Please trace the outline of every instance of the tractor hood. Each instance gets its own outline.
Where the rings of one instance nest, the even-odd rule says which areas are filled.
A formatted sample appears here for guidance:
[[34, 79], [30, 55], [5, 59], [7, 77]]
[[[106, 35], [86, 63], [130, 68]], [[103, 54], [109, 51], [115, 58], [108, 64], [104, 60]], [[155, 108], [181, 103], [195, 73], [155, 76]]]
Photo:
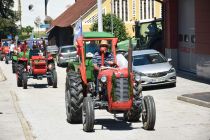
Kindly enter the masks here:
[[121, 69], [117, 68], [113, 68], [112, 67], [99, 71], [98, 78], [99, 79], [101, 79], [102, 76], [106, 76], [107, 79], [111, 79], [114, 73], [116, 77], [117, 78], [124, 77], [128, 77], [128, 69], [126, 68]]

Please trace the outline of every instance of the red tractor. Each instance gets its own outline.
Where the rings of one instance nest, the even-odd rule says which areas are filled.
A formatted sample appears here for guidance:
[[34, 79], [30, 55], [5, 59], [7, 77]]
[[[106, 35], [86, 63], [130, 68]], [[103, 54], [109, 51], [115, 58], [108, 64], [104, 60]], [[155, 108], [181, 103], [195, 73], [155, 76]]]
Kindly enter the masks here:
[[53, 86], [53, 88], [57, 88], [57, 73], [55, 69], [55, 64], [52, 56], [50, 55], [46, 56], [41, 55], [40, 50], [36, 49], [34, 50], [30, 50], [28, 51], [24, 50], [23, 55], [22, 57], [18, 58], [16, 73], [17, 77], [17, 86], [19, 87], [23, 86], [24, 89], [27, 89], [27, 82], [29, 78], [31, 78], [41, 80], [44, 78], [47, 78], [47, 81], [49, 86]]
[[[155, 104], [152, 96], [142, 96], [141, 90], [140, 75], [132, 73], [131, 64], [132, 58], [131, 49], [129, 49], [129, 54], [128, 68], [120, 68], [117, 64], [116, 55], [116, 50], [117, 39], [111, 34], [103, 32], [84, 32], [82, 37], [77, 40], [77, 51], [78, 57], [71, 58], [67, 68], [65, 96], [66, 109], [67, 121], [70, 123], [83, 123], [83, 129], [85, 132], [89, 132], [93, 131], [94, 127], [95, 114], [94, 111], [96, 109], [105, 109], [109, 112], [113, 114], [124, 113], [124, 119], [127, 121], [134, 122], [139, 121], [141, 115], [142, 115], [143, 129], [150, 130], [154, 129], [156, 117], [156, 113]], [[102, 40], [106, 40], [110, 43], [111, 47], [108, 49], [114, 54], [114, 62], [116, 65], [113, 67], [107, 67], [103, 66], [104, 61], [104, 57], [103, 48], [100, 48], [101, 54], [101, 67], [97, 75], [94, 72], [94, 68], [93, 63], [91, 57], [86, 54], [87, 43], [92, 40], [99, 42]]]
[[8, 39], [2, 39], [1, 42], [0, 55], [0, 59], [2, 62], [5, 58], [5, 63], [8, 64], [9, 64], [10, 54], [10, 46], [9, 48], [10, 42], [12, 40]]

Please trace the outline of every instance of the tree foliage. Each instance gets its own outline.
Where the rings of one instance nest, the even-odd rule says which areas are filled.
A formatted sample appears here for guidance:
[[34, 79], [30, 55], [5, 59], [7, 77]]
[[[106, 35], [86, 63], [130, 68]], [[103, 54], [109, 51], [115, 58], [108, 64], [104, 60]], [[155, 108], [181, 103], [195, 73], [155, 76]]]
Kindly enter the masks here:
[[0, 0], [0, 38], [4, 38], [9, 34], [13, 34], [14, 36], [17, 32], [17, 25], [14, 23], [19, 20], [19, 16], [17, 15], [20, 15], [16, 12], [12, 10], [12, 8], [14, 5], [14, 0]]
[[[119, 41], [122, 41], [128, 39], [128, 36], [126, 32], [126, 28], [124, 23], [117, 17], [113, 14], [112, 15], [112, 16], [110, 15], [112, 14], [106, 14], [108, 15], [103, 15], [103, 30], [106, 32], [112, 32], [111, 21], [111, 17], [112, 17], [113, 21], [113, 32], [116, 37], [118, 37]], [[97, 20], [93, 25], [92, 23], [90, 30], [93, 31], [97, 31], [98, 29], [98, 25]]]
[[32, 32], [34, 28], [30, 26], [25, 26], [27, 27], [22, 27], [22, 32], [26, 32], [28, 36], [29, 34], [30, 33]]

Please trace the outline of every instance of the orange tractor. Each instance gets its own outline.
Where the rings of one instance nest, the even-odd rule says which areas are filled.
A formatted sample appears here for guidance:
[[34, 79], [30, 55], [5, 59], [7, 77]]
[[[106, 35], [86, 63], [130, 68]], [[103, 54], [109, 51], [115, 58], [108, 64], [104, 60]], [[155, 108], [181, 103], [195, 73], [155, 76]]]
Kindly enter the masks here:
[[[104, 109], [113, 114], [122, 113], [124, 114], [124, 120], [134, 122], [139, 121], [141, 114], [142, 116], [143, 128], [147, 130], [152, 130], [155, 125], [156, 116], [156, 112], [154, 100], [152, 96], [143, 96], [141, 90], [140, 76], [133, 73], [131, 65], [132, 57], [131, 59], [132, 54], [131, 47], [129, 51], [128, 67], [124, 68], [119, 67], [117, 63], [116, 56], [116, 49], [117, 39], [111, 34], [104, 32], [84, 32], [82, 37], [77, 39], [77, 51], [78, 57], [71, 57], [67, 69], [65, 96], [66, 109], [67, 121], [70, 123], [83, 123], [83, 130], [86, 132], [90, 132], [94, 130], [95, 113], [94, 112], [95, 109]], [[92, 40], [99, 42], [102, 40], [107, 40], [110, 44], [109, 51], [113, 53], [114, 59], [114, 67], [106, 67], [104, 64], [104, 48], [102, 47], [99, 48], [101, 56], [101, 65], [100, 69], [97, 75], [94, 71], [94, 67], [91, 56], [86, 53], [87, 43]]]

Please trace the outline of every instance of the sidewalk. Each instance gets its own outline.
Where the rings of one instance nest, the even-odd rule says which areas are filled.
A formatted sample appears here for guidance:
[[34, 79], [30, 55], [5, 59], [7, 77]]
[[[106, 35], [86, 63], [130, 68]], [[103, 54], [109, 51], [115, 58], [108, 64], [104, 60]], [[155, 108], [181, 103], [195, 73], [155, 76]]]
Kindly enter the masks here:
[[[177, 97], [178, 100], [180, 100], [190, 103], [195, 104], [201, 106], [210, 108], [210, 92], [198, 92], [196, 93], [197, 92], [189, 94], [184, 94], [180, 96]], [[204, 79], [196, 76], [196, 75], [188, 73], [181, 71], [179, 71], [178, 74], [179, 76], [192, 81], [195, 81], [207, 84], [210, 86], [210, 80]]]
[[16, 98], [11, 92], [10, 93], [12, 87], [10, 87], [10, 85], [7, 81], [3, 81], [1, 80], [5, 80], [6, 76], [2, 75], [1, 66], [0, 68], [0, 78], [3, 78], [1, 79], [0, 80], [0, 140], [25, 140], [26, 138], [24, 134], [20, 119], [19, 120], [18, 113], [19, 113], [13, 100]]

